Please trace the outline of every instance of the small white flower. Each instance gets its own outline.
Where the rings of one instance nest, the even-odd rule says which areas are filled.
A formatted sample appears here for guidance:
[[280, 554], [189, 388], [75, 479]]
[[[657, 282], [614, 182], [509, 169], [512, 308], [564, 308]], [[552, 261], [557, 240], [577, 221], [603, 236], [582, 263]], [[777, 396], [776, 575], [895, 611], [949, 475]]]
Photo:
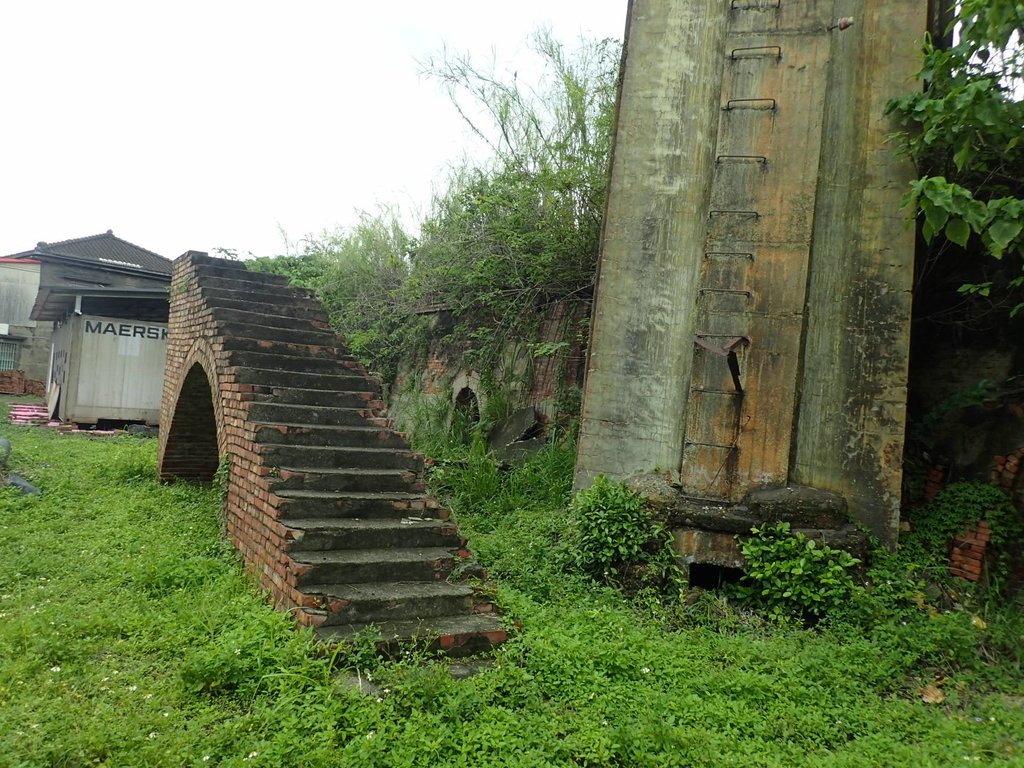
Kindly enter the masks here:
[[128, 687], [128, 691], [134, 692], [138, 690], [138, 686], [136, 685], [132, 685]]
[[370, 730], [365, 736], [366, 739], [372, 739], [375, 735], [375, 730]]
[[164, 718], [169, 717], [169, 712], [163, 712], [162, 714]]
[[151, 699], [153, 696], [154, 695], [150, 693], [145, 695], [144, 699], [147, 700]]
[[61, 666], [57, 665], [50, 667], [50, 671], [53, 672], [60, 672], [61, 670]]
[[641, 667], [641, 672], [645, 674], [649, 674], [651, 672], [650, 668], [646, 667]]
[[202, 761], [204, 762], [208, 762], [211, 758], [211, 756], [209, 755], [205, 755], [202, 757]]

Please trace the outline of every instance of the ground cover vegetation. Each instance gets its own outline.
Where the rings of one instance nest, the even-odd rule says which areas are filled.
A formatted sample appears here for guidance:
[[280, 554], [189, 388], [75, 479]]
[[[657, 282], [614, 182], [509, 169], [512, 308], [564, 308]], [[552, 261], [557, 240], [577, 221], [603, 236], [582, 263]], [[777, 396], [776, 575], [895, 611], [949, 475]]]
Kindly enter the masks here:
[[[380, 661], [367, 641], [325, 651], [262, 600], [219, 534], [217, 490], [155, 483], [153, 439], [93, 439], [0, 423], [0, 433], [16, 446], [11, 467], [43, 489], [40, 498], [0, 492], [0, 766], [168, 765], [451, 766], [818, 766], [1020, 764], [1024, 723], [1020, 615], [959, 586], [931, 594], [894, 559], [875, 567], [871, 591], [857, 586], [857, 609], [833, 614], [809, 629], [799, 621], [773, 621], [714, 592], [685, 594], [675, 601], [641, 588], [629, 599], [587, 561], [587, 528], [595, 506], [621, 506], [633, 544], [650, 536], [634, 506], [620, 489], [571, 505], [572, 445], [556, 442], [520, 467], [502, 469], [477, 440], [467, 445], [435, 436], [434, 486], [449, 499], [480, 561], [488, 567], [512, 636], [490, 667], [468, 680], [453, 681], [444, 666], [409, 649], [399, 660]], [[350, 675], [373, 680], [374, 694], [359, 693], [347, 680]]]

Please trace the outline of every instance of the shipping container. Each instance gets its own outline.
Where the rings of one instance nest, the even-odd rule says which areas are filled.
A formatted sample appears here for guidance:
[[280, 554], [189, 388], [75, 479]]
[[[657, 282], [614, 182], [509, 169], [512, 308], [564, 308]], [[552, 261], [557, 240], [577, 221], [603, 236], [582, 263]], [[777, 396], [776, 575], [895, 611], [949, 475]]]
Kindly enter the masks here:
[[102, 420], [154, 424], [158, 423], [166, 354], [167, 323], [163, 323], [84, 315], [72, 315], [53, 333], [53, 350], [49, 382], [51, 415], [63, 421], [90, 425]]

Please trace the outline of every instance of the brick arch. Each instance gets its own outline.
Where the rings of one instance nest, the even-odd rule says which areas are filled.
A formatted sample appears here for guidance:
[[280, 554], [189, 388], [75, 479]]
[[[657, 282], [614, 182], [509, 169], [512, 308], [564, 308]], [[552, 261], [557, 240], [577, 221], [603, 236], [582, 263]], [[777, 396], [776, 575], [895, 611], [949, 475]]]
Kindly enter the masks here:
[[161, 480], [180, 480], [199, 483], [211, 483], [220, 463], [221, 452], [218, 437], [222, 432], [218, 423], [213, 393], [209, 376], [201, 363], [194, 361], [182, 378], [166, 437], [162, 442], [159, 465]]
[[473, 650], [505, 639], [499, 623], [489, 614], [490, 604], [465, 585], [448, 584], [447, 578], [467, 551], [445, 509], [423, 493], [423, 457], [411, 451], [403, 435], [394, 431], [385, 415], [379, 384], [346, 350], [315, 299], [280, 276], [250, 272], [244, 264], [190, 251], [175, 261], [171, 280], [168, 345], [160, 423], [159, 478], [208, 483], [226, 460], [223, 511], [227, 535], [263, 588], [301, 623], [313, 625], [328, 640], [372, 624], [390, 626], [394, 636], [406, 638], [434, 635], [440, 648]]
[[232, 298], [221, 298], [241, 293], [254, 310], [254, 296], [246, 295], [260, 289], [287, 297], [286, 279], [268, 275], [258, 279], [242, 266], [190, 251], [175, 261], [171, 283], [167, 357], [161, 409], [161, 430], [157, 470], [162, 481], [211, 482], [221, 462], [227, 462], [222, 510], [227, 535], [261, 585], [282, 608], [293, 609], [299, 605], [298, 575], [303, 568], [286, 556], [294, 533], [280, 521], [279, 500], [273, 497], [267, 471], [262, 465], [256, 425], [249, 412], [257, 399], [271, 396], [271, 389], [243, 379], [251, 372], [244, 368], [246, 348], [260, 349], [265, 342], [249, 338], [258, 321], [241, 312], [253, 323], [246, 329], [233, 322]]

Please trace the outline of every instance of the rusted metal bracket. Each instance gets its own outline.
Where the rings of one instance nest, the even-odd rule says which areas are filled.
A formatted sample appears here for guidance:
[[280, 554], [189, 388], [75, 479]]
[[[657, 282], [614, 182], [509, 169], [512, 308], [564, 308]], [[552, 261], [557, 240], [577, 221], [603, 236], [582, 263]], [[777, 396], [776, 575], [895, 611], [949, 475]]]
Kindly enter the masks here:
[[727, 161], [740, 162], [756, 162], [766, 167], [768, 161], [767, 157], [762, 155], [718, 155], [715, 161], [717, 165]]
[[731, 111], [737, 109], [749, 109], [767, 111], [774, 111], [778, 105], [775, 98], [746, 98], [744, 99], [731, 99], [721, 108], [726, 111]]
[[760, 213], [756, 211], [746, 210], [720, 209], [713, 209], [708, 212], [709, 218], [717, 216], [732, 215], [750, 217], [756, 219], [760, 219]]
[[754, 46], [752, 47], [744, 47], [736, 48], [731, 51], [730, 59], [735, 60], [741, 58], [766, 57], [772, 57], [778, 59], [782, 59], [782, 50], [780, 46]]
[[769, 3], [748, 2], [745, 4], [739, 4], [739, 0], [730, 0], [730, 10], [750, 10], [777, 9], [781, 8], [781, 0], [777, 0], [773, 3], [769, 2]]
[[743, 389], [740, 379], [740, 372], [736, 350], [741, 347], [749, 344], [749, 339], [742, 336], [728, 338], [725, 344], [719, 346], [710, 341], [704, 336], [698, 334], [694, 336], [694, 342], [700, 347], [718, 356], [726, 358], [727, 364], [737, 393], [742, 393]]
[[716, 448], [733, 451], [739, 447], [735, 444], [727, 444], [715, 443], [701, 442], [686, 440], [684, 442], [686, 446], [695, 446]]
[[750, 261], [754, 261], [754, 254], [751, 252], [738, 252], [716, 251], [706, 251], [704, 254], [705, 259], [711, 259], [716, 257], [723, 258], [738, 258]]
[[742, 289], [730, 289], [708, 288], [701, 288], [698, 292], [702, 295], [712, 294], [731, 295], [742, 296], [748, 299], [754, 298], [751, 291]]

